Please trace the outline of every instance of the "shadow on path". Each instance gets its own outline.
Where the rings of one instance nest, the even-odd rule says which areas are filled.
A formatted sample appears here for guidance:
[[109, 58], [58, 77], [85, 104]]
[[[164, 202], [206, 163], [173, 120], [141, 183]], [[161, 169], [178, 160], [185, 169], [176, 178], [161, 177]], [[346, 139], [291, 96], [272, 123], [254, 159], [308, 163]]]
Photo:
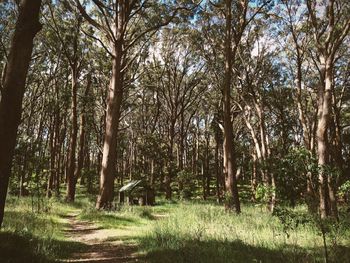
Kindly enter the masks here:
[[137, 249], [136, 245], [128, 244], [122, 241], [123, 238], [116, 229], [103, 229], [90, 222], [78, 220], [76, 214], [72, 214], [65, 217], [67, 219], [68, 227], [65, 231], [66, 236], [72, 240], [85, 244], [84, 249], [72, 254], [70, 258], [62, 261], [63, 262], [89, 262], [108, 263], [131, 262], [145, 262], [138, 258], [136, 254], [138, 249]]

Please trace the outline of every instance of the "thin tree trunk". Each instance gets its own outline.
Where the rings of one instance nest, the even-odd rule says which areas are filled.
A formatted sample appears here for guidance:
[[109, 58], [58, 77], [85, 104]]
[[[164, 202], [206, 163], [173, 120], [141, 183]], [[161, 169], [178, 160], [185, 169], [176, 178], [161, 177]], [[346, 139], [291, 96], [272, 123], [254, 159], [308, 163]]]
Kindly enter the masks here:
[[204, 168], [205, 164], [205, 162], [204, 164], [205, 160], [202, 160], [201, 165], [201, 177], [202, 181], [201, 179], [202, 183], [202, 194], [203, 200], [206, 200], [207, 199], [206, 190], [205, 170]]
[[150, 166], [151, 164], [150, 172], [150, 185], [152, 189], [154, 188], [154, 184], [155, 178], [154, 179], [155, 169], [154, 160], [152, 157], [151, 162]]
[[256, 191], [258, 183], [257, 176], [257, 155], [254, 151], [252, 154], [252, 176], [251, 180], [252, 198], [254, 202], [255, 200]]
[[20, 191], [19, 196], [23, 197], [23, 196], [27, 195], [27, 191], [24, 185], [26, 180], [27, 164], [27, 157], [28, 153], [27, 152], [27, 147], [26, 150], [25, 154], [23, 158], [23, 168], [21, 172], [20, 185]]
[[55, 121], [54, 116], [53, 121], [51, 117], [50, 132], [50, 139], [49, 143], [50, 157], [50, 171], [48, 179], [46, 195], [49, 198], [53, 197], [52, 196], [53, 187], [55, 175], [55, 152], [54, 131]]
[[216, 184], [216, 188], [217, 202], [220, 203], [221, 203], [222, 199], [221, 201], [220, 184], [220, 175], [221, 175], [220, 171], [219, 154], [219, 145], [218, 141], [216, 141], [215, 148], [215, 166]]
[[[60, 195], [60, 180], [61, 156], [60, 152], [61, 154], [62, 143], [60, 139], [60, 114], [58, 105], [56, 105], [55, 114], [55, 138], [54, 142], [55, 152], [55, 193], [57, 197]], [[56, 91], [57, 93], [56, 98], [58, 98], [58, 90]]]
[[87, 81], [87, 85], [84, 93], [83, 104], [80, 115], [80, 119], [79, 140], [79, 144], [78, 161], [75, 173], [75, 180], [77, 180], [82, 177], [81, 176], [81, 172], [84, 164], [85, 148], [86, 127], [86, 100], [89, 94], [89, 92], [91, 84], [91, 77], [89, 74]]
[[211, 180], [210, 171], [210, 161], [209, 156], [210, 148], [209, 150], [210, 144], [210, 136], [208, 133], [208, 136], [206, 138], [206, 142], [205, 159], [205, 168], [206, 186], [206, 194], [209, 198], [210, 194], [210, 184]]
[[1, 101], [1, 97], [4, 83], [5, 79], [7, 66], [7, 61], [6, 63], [5, 61], [4, 66], [0, 75], [0, 99]]
[[173, 165], [174, 159], [173, 153], [174, 149], [175, 129], [175, 120], [171, 120], [170, 126], [169, 129], [169, 138], [168, 157], [167, 172], [165, 178], [165, 185], [166, 199], [170, 200], [172, 198], [172, 194], [171, 183], [174, 171], [174, 163]]
[[197, 149], [196, 143], [197, 139], [196, 138], [196, 133], [193, 133], [192, 142], [193, 147], [192, 148], [192, 174], [195, 175], [196, 175], [197, 165], [197, 161], [196, 156], [197, 158], [197, 154], [196, 147]]

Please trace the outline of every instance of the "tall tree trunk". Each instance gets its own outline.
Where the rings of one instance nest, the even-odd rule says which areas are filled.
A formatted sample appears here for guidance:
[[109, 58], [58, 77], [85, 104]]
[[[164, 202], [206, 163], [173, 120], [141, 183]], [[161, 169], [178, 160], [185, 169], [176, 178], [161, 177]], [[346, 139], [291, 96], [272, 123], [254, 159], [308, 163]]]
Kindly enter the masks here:
[[[57, 197], [60, 195], [60, 177], [61, 171], [60, 173], [61, 163], [61, 154], [62, 142], [60, 139], [60, 121], [61, 123], [60, 117], [60, 113], [58, 103], [55, 108], [55, 125], [54, 130], [55, 128], [55, 139], [54, 143], [55, 153], [55, 193]], [[58, 99], [58, 90], [56, 87], [56, 99]]]
[[[297, 54], [297, 63], [296, 86], [296, 99], [298, 110], [298, 117], [302, 128], [303, 140], [303, 144], [306, 149], [312, 154], [312, 131], [310, 126], [305, 115], [305, 110], [302, 103], [302, 83], [303, 79], [302, 68], [302, 55], [298, 41], [294, 31], [292, 32]], [[309, 171], [306, 175], [306, 185], [307, 183], [306, 191], [306, 202], [308, 207], [308, 211], [313, 213], [317, 207], [317, 205], [315, 208], [314, 201], [316, 197], [314, 192], [312, 188], [312, 179], [311, 174]]]
[[225, 205], [226, 209], [231, 210], [235, 207], [236, 213], [241, 213], [238, 191], [236, 176], [236, 164], [234, 144], [233, 126], [231, 119], [231, 93], [232, 67], [232, 48], [231, 43], [232, 39], [231, 35], [232, 31], [232, 0], [226, 0], [226, 16], [225, 49], [225, 72], [223, 92], [223, 99], [224, 103], [223, 107], [224, 121], [224, 167], [225, 173], [226, 197], [226, 201]]
[[12, 162], [16, 140], [18, 126], [21, 120], [22, 102], [25, 88], [25, 84], [33, 47], [33, 40], [36, 34], [40, 31], [42, 26], [39, 21], [39, 17], [41, 0], [21, 0], [19, 7], [19, 14], [11, 44], [5, 77], [0, 105], [0, 228], [2, 224], [4, 213], [4, 209], [8, 185], [11, 172]]
[[[184, 165], [185, 149], [184, 145], [185, 139], [185, 130], [184, 125], [185, 127], [184, 118], [184, 112], [182, 112], [181, 115], [181, 125], [180, 129], [179, 148], [179, 171], [183, 171], [184, 169]], [[179, 193], [180, 195], [183, 190], [183, 183], [180, 179], [179, 186]]]
[[54, 129], [55, 123], [55, 116], [52, 118], [50, 118], [50, 136], [49, 144], [50, 158], [50, 171], [48, 179], [47, 187], [47, 191], [46, 194], [48, 198], [51, 198], [52, 196], [53, 187], [55, 176], [55, 151], [55, 139], [54, 141], [55, 133]]
[[318, 120], [316, 132], [319, 173], [319, 207], [321, 219], [331, 215], [337, 217], [337, 210], [335, 193], [332, 189], [332, 185], [328, 185], [331, 181], [329, 171], [326, 171], [331, 162], [331, 156], [333, 157], [330, 151], [330, 142], [328, 137], [330, 117], [332, 108], [332, 95], [334, 75], [334, 66], [337, 53], [350, 31], [350, 20], [346, 15], [346, 9], [339, 8], [337, 2], [333, 0], [326, 1], [324, 4], [326, 11], [323, 17], [316, 16], [317, 6], [314, 1], [307, 0], [306, 3], [310, 20], [313, 30], [319, 61], [320, 85], [318, 89]]
[[110, 207], [114, 197], [114, 190], [115, 168], [117, 158], [116, 153], [118, 130], [122, 101], [123, 93], [123, 83], [122, 62], [122, 44], [118, 42], [113, 46], [115, 47], [114, 52], [112, 74], [108, 96], [107, 102], [106, 121], [105, 133], [103, 147], [102, 165], [100, 173], [100, 187], [99, 194], [96, 205], [97, 209], [109, 208]]
[[322, 86], [319, 91], [318, 112], [318, 121], [316, 137], [317, 137], [317, 152], [318, 156], [319, 176], [319, 205], [320, 215], [322, 219], [330, 215], [330, 210], [328, 196], [328, 176], [326, 173], [326, 167], [329, 163], [329, 154], [328, 131], [329, 123], [331, 107], [332, 91], [331, 93], [332, 83], [332, 69], [331, 64], [328, 59], [321, 57], [321, 63], [323, 63], [324, 79], [321, 83]]
[[72, 88], [71, 95], [72, 93], [71, 112], [71, 123], [72, 127], [71, 128], [69, 148], [67, 174], [67, 191], [66, 200], [70, 202], [74, 202], [75, 196], [76, 187], [76, 183], [77, 179], [76, 179], [74, 174], [76, 165], [76, 155], [77, 137], [78, 131], [77, 108], [77, 94], [78, 82], [77, 84], [78, 79], [77, 70], [72, 69]]
[[[342, 153], [343, 149], [342, 137], [341, 126], [341, 114], [340, 110], [342, 106], [341, 103], [343, 95], [341, 95], [339, 108], [338, 107], [334, 91], [334, 87], [332, 87], [333, 95], [332, 93], [333, 113], [333, 117], [331, 121], [331, 133], [333, 161], [337, 170], [340, 174], [340, 176], [335, 178], [336, 177], [329, 177], [328, 184], [329, 184], [330, 206], [330, 210], [331, 214], [334, 218], [338, 219], [337, 195], [336, 192], [339, 182], [339, 177], [344, 179], [344, 161]], [[344, 93], [345, 87], [343, 87], [342, 94]], [[334, 81], [333, 84], [334, 86]]]
[[302, 64], [301, 60], [300, 55], [298, 55], [297, 61], [297, 65], [296, 92], [296, 102], [297, 100], [298, 113], [299, 121], [302, 127], [303, 135], [303, 141], [304, 145], [307, 150], [310, 150], [310, 134], [309, 132], [307, 120], [304, 111], [302, 103]]
[[265, 121], [265, 117], [263, 105], [258, 105], [256, 106], [259, 118], [260, 133], [261, 141], [262, 165], [264, 167], [261, 171], [265, 178], [265, 182], [266, 186], [270, 188], [268, 199], [267, 209], [271, 212], [273, 212], [275, 205], [276, 200], [275, 199], [276, 195], [275, 194], [275, 181], [274, 174], [267, 168], [270, 155], [270, 151], [267, 134], [266, 131]]

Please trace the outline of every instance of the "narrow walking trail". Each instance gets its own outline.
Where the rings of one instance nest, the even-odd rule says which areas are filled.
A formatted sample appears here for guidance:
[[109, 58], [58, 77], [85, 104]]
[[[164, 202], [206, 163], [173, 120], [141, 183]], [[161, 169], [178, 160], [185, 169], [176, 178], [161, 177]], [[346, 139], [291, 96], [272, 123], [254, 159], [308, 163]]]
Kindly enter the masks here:
[[83, 249], [73, 254], [70, 258], [63, 261], [64, 262], [96, 262], [101, 263], [138, 262], [143, 262], [137, 256], [137, 245], [129, 244], [122, 240], [122, 237], [117, 229], [104, 229], [99, 227], [93, 223], [86, 221], [79, 220], [78, 214], [70, 214], [66, 216], [68, 227], [65, 232], [68, 238], [74, 241], [79, 242], [85, 245]]

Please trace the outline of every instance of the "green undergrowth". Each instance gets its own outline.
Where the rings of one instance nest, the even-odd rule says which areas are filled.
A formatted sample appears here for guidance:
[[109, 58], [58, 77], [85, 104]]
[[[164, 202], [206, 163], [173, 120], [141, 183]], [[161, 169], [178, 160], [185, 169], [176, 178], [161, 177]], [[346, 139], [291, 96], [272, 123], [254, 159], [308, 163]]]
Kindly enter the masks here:
[[[252, 206], [244, 206], [242, 214], [238, 215], [225, 212], [222, 207], [215, 204], [183, 203], [178, 205], [169, 216], [161, 220], [154, 221], [149, 229], [139, 240], [141, 246], [149, 262], [283, 262], [324, 262], [324, 253], [322, 236], [317, 226], [312, 222], [301, 223], [294, 227], [289, 228], [276, 217], [270, 214], [260, 207]], [[329, 262], [350, 262], [350, 229], [342, 226], [339, 233], [334, 233], [327, 235]], [[296, 209], [301, 214], [305, 213], [303, 206]]]

